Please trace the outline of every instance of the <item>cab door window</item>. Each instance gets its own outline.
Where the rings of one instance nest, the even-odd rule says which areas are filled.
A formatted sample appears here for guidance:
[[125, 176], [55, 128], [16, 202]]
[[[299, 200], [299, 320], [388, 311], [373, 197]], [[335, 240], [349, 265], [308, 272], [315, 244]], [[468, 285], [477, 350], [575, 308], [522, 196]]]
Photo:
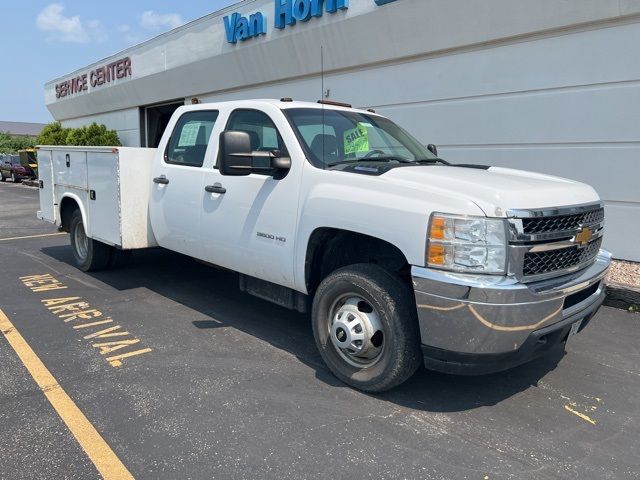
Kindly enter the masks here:
[[178, 120], [175, 126], [167, 147], [165, 154], [165, 162], [171, 164], [182, 165], [196, 167], [202, 167], [205, 155], [213, 129], [219, 113], [218, 111], [206, 110], [204, 111], [198, 111], [188, 112], [182, 115]]
[[227, 123], [226, 131], [242, 131], [246, 132], [250, 135], [252, 151], [267, 151], [280, 150], [282, 155], [286, 157], [286, 148], [282, 139], [273, 121], [266, 113], [256, 110], [241, 109], [233, 111]]

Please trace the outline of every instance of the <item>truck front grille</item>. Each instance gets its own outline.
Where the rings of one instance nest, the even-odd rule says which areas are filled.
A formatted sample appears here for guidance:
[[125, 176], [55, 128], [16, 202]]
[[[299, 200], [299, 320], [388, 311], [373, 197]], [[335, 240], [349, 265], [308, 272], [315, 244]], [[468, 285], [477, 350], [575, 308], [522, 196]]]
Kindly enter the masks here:
[[524, 260], [523, 273], [525, 277], [528, 276], [544, 274], [556, 271], [566, 270], [581, 264], [585, 264], [594, 259], [598, 253], [603, 239], [599, 238], [589, 243], [585, 248], [577, 246], [566, 248], [537, 252], [529, 252], [525, 254]]
[[544, 217], [522, 218], [524, 234], [534, 234], [571, 231], [579, 229], [582, 226], [586, 226], [601, 223], [604, 219], [604, 208], [596, 208], [598, 209], [576, 214], [552, 216]]
[[[527, 282], [540, 280], [569, 273], [588, 266], [594, 261], [599, 252], [604, 231], [604, 207], [602, 203], [552, 208], [537, 210], [508, 210], [510, 252], [511, 251], [510, 271], [523, 281]], [[584, 240], [589, 242], [584, 245]]]

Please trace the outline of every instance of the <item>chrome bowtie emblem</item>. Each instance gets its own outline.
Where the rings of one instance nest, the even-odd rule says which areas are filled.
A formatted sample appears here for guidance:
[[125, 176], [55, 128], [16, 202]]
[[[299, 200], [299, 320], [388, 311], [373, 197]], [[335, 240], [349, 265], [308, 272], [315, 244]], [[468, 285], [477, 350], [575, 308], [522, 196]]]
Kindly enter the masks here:
[[582, 246], [584, 246], [589, 243], [593, 236], [593, 232], [590, 228], [584, 227], [583, 227], [579, 233], [575, 235], [575, 242]]

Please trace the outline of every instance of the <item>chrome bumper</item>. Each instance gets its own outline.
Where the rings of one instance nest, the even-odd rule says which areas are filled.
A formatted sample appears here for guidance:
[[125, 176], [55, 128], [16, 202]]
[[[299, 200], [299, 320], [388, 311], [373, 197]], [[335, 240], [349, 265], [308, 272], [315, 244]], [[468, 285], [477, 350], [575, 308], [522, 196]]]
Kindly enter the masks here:
[[604, 278], [611, 261], [610, 253], [601, 249], [593, 264], [579, 272], [548, 280], [524, 284], [511, 277], [459, 274], [412, 266], [412, 272], [423, 350], [446, 351], [481, 357], [508, 354], [518, 351], [531, 335], [542, 330], [549, 331], [554, 324], [565, 326], [569, 321], [573, 322], [594, 314], [604, 298]]

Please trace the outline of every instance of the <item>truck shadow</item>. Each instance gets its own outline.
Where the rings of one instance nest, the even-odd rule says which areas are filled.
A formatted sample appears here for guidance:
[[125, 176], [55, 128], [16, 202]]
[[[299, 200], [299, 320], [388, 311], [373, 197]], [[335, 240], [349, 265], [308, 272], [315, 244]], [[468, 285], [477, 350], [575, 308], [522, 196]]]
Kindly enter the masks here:
[[[129, 265], [118, 269], [89, 273], [90, 276], [118, 290], [144, 288], [205, 315], [212, 320], [197, 320], [192, 322], [194, 329], [209, 329], [233, 327], [294, 355], [302, 362], [315, 370], [317, 379], [338, 388], [349, 388], [333, 376], [324, 364], [315, 348], [309, 316], [287, 310], [239, 291], [237, 274], [203, 265], [188, 257], [163, 249], [153, 249], [135, 252]], [[490, 375], [470, 377], [448, 375], [421, 369], [405, 384], [389, 392], [369, 396], [409, 408], [433, 412], [455, 412], [493, 405], [533, 386], [549, 372], [553, 370], [564, 355], [562, 348], [545, 357], [508, 371]], [[61, 262], [73, 265], [72, 251], [69, 246], [43, 247], [42, 252]]]

